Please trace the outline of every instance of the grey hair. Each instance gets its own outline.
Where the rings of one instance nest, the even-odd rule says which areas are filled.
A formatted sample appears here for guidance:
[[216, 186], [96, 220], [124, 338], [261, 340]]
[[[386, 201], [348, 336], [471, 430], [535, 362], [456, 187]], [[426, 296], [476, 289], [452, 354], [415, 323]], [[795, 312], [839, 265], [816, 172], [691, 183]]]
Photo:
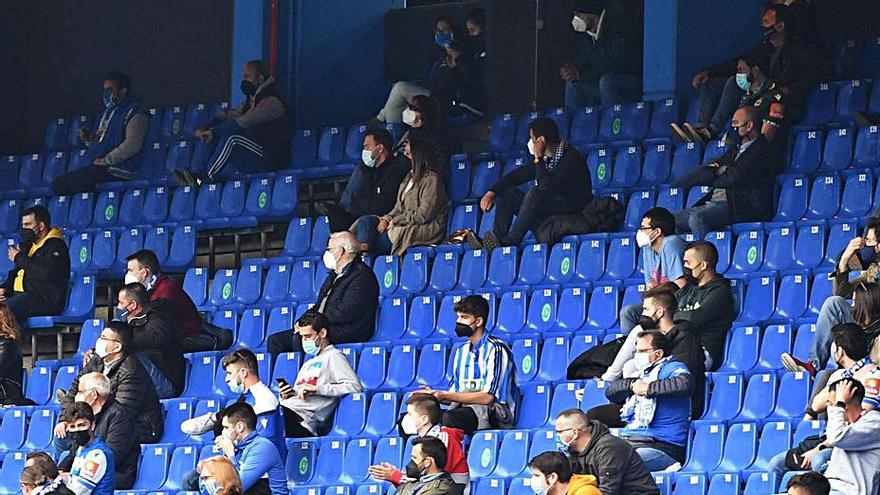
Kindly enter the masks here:
[[99, 396], [107, 398], [111, 393], [111, 385], [109, 379], [104, 374], [97, 372], [92, 372], [82, 376], [80, 382], [84, 384], [86, 389], [90, 390], [94, 389]]
[[358, 250], [357, 239], [350, 231], [340, 231], [330, 235], [330, 240], [334, 241], [337, 248], [338, 247], [343, 248], [345, 253], [356, 253]]

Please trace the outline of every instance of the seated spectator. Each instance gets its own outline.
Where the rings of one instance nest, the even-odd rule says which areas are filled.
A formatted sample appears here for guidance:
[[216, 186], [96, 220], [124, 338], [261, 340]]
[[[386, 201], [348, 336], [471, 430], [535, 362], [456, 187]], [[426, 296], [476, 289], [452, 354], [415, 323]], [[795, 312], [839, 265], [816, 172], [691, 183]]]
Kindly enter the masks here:
[[[440, 439], [447, 448], [447, 460], [444, 469], [456, 483], [462, 486], [465, 494], [470, 493], [470, 480], [467, 459], [462, 447], [464, 432], [460, 429], [441, 426], [443, 412], [437, 399], [427, 394], [412, 394], [407, 401], [406, 414], [401, 418], [400, 427], [404, 437], [412, 436], [421, 437], [434, 437]], [[379, 481], [390, 481], [394, 486], [398, 486], [404, 481], [404, 473], [400, 471], [394, 466], [386, 462], [380, 465], [374, 465], [369, 468], [370, 476]]]
[[[95, 418], [94, 436], [101, 439], [113, 453], [116, 485], [116, 489], [125, 490], [132, 488], [136, 478], [141, 447], [136, 435], [134, 421], [128, 411], [112, 397], [110, 380], [101, 373], [93, 372], [82, 376], [79, 380], [77, 392], [75, 397], [76, 403], [85, 403], [90, 406]], [[59, 455], [73, 447], [70, 435], [55, 439], [55, 448]], [[67, 473], [71, 470], [75, 452], [71, 451], [69, 455], [61, 460], [59, 468]], [[56, 427], [56, 435], [65, 434], [69, 420], [62, 420]]]
[[22, 495], [73, 495], [73, 492], [65, 486], [63, 478], [59, 476], [58, 470], [51, 458], [36, 464], [26, 465], [19, 476], [20, 487]]
[[821, 474], [814, 472], [806, 472], [790, 478], [787, 484], [787, 495], [830, 495], [830, 485], [827, 479]]
[[287, 482], [284, 465], [277, 448], [271, 441], [261, 436], [256, 432], [257, 416], [250, 405], [238, 402], [226, 408], [222, 421], [222, 434], [215, 439], [215, 446], [237, 469], [243, 492], [250, 494], [288, 495]]
[[295, 323], [295, 330], [301, 338], [303, 350], [307, 358], [300, 369], [293, 385], [286, 382], [280, 383], [280, 396], [287, 438], [313, 437], [325, 434], [340, 398], [346, 395], [363, 392], [363, 386], [345, 355], [331, 344], [328, 338], [328, 320], [322, 313], [310, 309]]
[[23, 394], [22, 377], [23, 362], [21, 349], [19, 345], [20, 333], [15, 317], [8, 305], [0, 302], [0, 405], [24, 405], [26, 401]]
[[70, 260], [67, 246], [60, 229], [51, 227], [51, 218], [48, 210], [43, 205], [29, 207], [22, 211], [22, 227], [18, 234], [22, 244], [8, 247], [8, 259], [14, 264], [0, 290], [0, 302], [4, 302], [12, 311], [19, 326], [24, 325], [28, 317], [58, 315], [64, 310], [68, 296], [68, 282], [70, 275]]
[[803, 360], [795, 357], [788, 353], [783, 353], [781, 357], [782, 363], [788, 371], [808, 371], [814, 378], [818, 371], [824, 369], [831, 355], [832, 329], [838, 325], [843, 324], [853, 323], [862, 328], [865, 333], [874, 337], [880, 330], [880, 285], [873, 282], [862, 282], [851, 289], [844, 289], [839, 293], [846, 293], [852, 295], [853, 301], [852, 305], [843, 297], [835, 295], [827, 298], [823, 304], [816, 322], [809, 359]]
[[598, 489], [604, 495], [659, 495], [660, 491], [642, 460], [628, 441], [611, 434], [607, 426], [596, 420], [589, 420], [584, 412], [579, 409], [568, 409], [561, 412], [555, 422], [556, 440], [558, 450], [567, 454], [574, 474], [595, 476], [598, 481]]
[[[324, 266], [329, 272], [318, 293], [315, 308], [325, 316], [328, 322], [327, 335], [330, 344], [356, 343], [369, 341], [375, 330], [375, 320], [378, 306], [379, 286], [375, 275], [370, 267], [366, 265], [358, 255], [357, 241], [349, 231], [331, 234], [323, 259]], [[302, 352], [301, 336], [292, 329], [270, 335], [267, 340], [267, 350], [275, 357], [284, 352]]]
[[143, 148], [144, 140], [149, 128], [149, 118], [141, 108], [141, 103], [139, 99], [131, 95], [131, 81], [125, 73], [113, 71], [104, 76], [102, 100], [105, 107], [97, 124], [97, 130], [93, 133], [87, 128], [79, 128], [79, 137], [87, 147], [85, 158], [86, 167], [66, 173], [53, 180], [52, 189], [55, 196], [67, 196], [80, 192], [96, 191], [96, 184], [115, 181], [129, 180], [137, 178], [139, 171], [139, 155]]
[[412, 139], [426, 140], [434, 146], [436, 170], [447, 184], [450, 174], [448, 168], [451, 147], [447, 133], [444, 127], [437, 101], [432, 96], [418, 95], [413, 97], [407, 108], [403, 112], [403, 121], [409, 128], [400, 138], [393, 148], [394, 155], [402, 155], [407, 142]]
[[531, 473], [530, 486], [534, 493], [541, 495], [602, 495], [597, 486], [597, 478], [592, 475], [573, 475], [571, 463], [563, 453], [548, 451], [540, 454], [530, 460], [528, 466]]
[[[152, 303], [162, 299], [165, 303], [163, 307], [171, 316], [180, 334], [180, 344], [184, 353], [220, 350], [227, 347], [220, 347], [217, 337], [203, 331], [202, 319], [194, 303], [178, 281], [161, 271], [160, 265], [156, 254], [149, 250], [141, 250], [125, 258], [127, 262], [127, 269], [124, 282], [127, 285], [133, 283], [139, 283], [145, 287]], [[232, 337], [230, 331], [228, 347]]]
[[693, 206], [675, 213], [677, 232], [694, 232], [703, 238], [707, 232], [735, 223], [769, 220], [776, 212], [773, 204], [775, 177], [779, 168], [774, 156], [774, 151], [760, 132], [760, 110], [753, 106], [741, 108], [734, 113], [732, 126], [742, 140], [740, 144], [729, 148], [723, 155], [709, 163], [700, 167], [678, 181], [679, 186], [687, 187], [698, 185], [714, 186], [714, 190], [706, 195]]
[[232, 462], [226, 457], [217, 456], [209, 458], [199, 462], [197, 470], [199, 475], [199, 492], [203, 495], [242, 495], [244, 492], [241, 480], [235, 467]]
[[636, 14], [621, 1], [604, 3], [600, 0], [575, 0], [571, 25], [575, 32], [582, 33], [579, 54], [576, 62], [564, 65], [560, 70], [560, 76], [565, 82], [565, 105], [568, 110], [584, 106], [605, 105], [639, 100], [641, 96], [642, 50], [642, 23]]
[[83, 402], [76, 402], [66, 408], [67, 425], [66, 423], [67, 434], [75, 448], [75, 456], [72, 463], [72, 467], [64, 482], [67, 488], [77, 495], [108, 495], [112, 494], [116, 485], [115, 472], [115, 460], [113, 451], [95, 434], [96, 421], [91, 407]]
[[436, 171], [434, 147], [428, 142], [417, 139], [408, 140], [404, 152], [411, 159], [412, 168], [403, 180], [398, 191], [396, 203], [393, 209], [383, 216], [373, 215], [361, 216], [352, 228], [363, 251], [369, 252], [371, 256], [385, 255], [392, 253], [401, 256], [411, 247], [435, 244], [441, 241], [446, 234], [447, 208], [448, 201], [443, 183]]
[[[636, 233], [636, 243], [640, 250], [640, 255], [642, 262], [642, 272], [645, 282], [645, 289], [649, 290], [667, 282], [674, 282], [679, 288], [684, 286], [687, 280], [683, 272], [683, 255], [687, 242], [675, 234], [675, 217], [667, 209], [660, 207], [650, 209], [643, 215], [639, 229]], [[623, 306], [620, 312], [620, 323], [622, 334], [628, 334], [635, 327], [642, 313], [642, 307], [638, 304]]]
[[238, 174], [243, 175], [280, 169], [288, 163], [290, 134], [289, 113], [275, 79], [270, 72], [268, 63], [262, 60], [251, 60], [244, 65], [241, 89], [246, 98], [239, 106], [195, 130], [196, 137], [215, 146], [207, 170], [202, 177], [198, 172], [185, 169], [175, 170], [173, 176], [180, 185], [196, 185], [204, 182], [219, 182]]
[[[813, 50], [821, 48], [813, 4], [806, 0], [771, 0], [771, 5], [766, 9], [762, 19], [762, 27], [766, 29], [783, 30], [806, 47]], [[765, 31], [766, 37], [770, 31]], [[784, 26], [779, 26], [780, 22]]]
[[[79, 381], [86, 375], [94, 372], [103, 373], [110, 381], [111, 393], [116, 401], [127, 410], [135, 422], [136, 439], [140, 444], [157, 443], [162, 436], [164, 430], [163, 411], [151, 380], [138, 358], [131, 349], [133, 337], [131, 328], [119, 322], [109, 321], [105, 326], [97, 340], [94, 348], [85, 355], [82, 369], [67, 392], [59, 394], [59, 401], [63, 407], [73, 403], [79, 390]], [[62, 437], [57, 427], [56, 437]], [[64, 421], [70, 421], [69, 416]]]
[[391, 211], [396, 201], [398, 189], [405, 175], [409, 172], [410, 166], [405, 157], [392, 154], [393, 140], [391, 133], [384, 129], [371, 129], [364, 135], [362, 161], [356, 165], [338, 202], [328, 205], [321, 204], [319, 212], [327, 215], [331, 232], [347, 231], [358, 218], [365, 215], [383, 215]]
[[[178, 321], [171, 312], [175, 308], [161, 299], [151, 302], [144, 286], [138, 282], [124, 285], [119, 291], [117, 308], [124, 313], [126, 320], [133, 330], [132, 350], [140, 353], [154, 365], [165, 380], [170, 383], [170, 391], [158, 391], [161, 398], [178, 397], [183, 389], [186, 366], [180, 343], [180, 335], [177, 327]], [[151, 373], [151, 377], [156, 384], [155, 374]]]
[[[496, 247], [518, 245], [529, 231], [535, 232], [544, 221], [554, 215], [580, 213], [593, 198], [590, 174], [580, 153], [560, 138], [558, 127], [552, 119], [544, 117], [534, 120], [529, 126], [530, 139], [528, 143], [529, 153], [534, 157], [532, 166], [521, 166], [500, 178], [481, 199], [480, 207], [484, 213], [497, 207], [492, 231], [484, 233], [482, 241], [470, 234], [468, 241], [474, 249], [485, 249], [490, 251]], [[518, 187], [527, 181], [534, 181], [535, 187], [524, 194]]]
[[465, 20], [465, 24], [467, 35], [464, 42], [465, 52], [474, 62], [477, 66], [481, 75], [485, 75], [485, 64], [487, 59], [486, 40], [486, 13], [484, 9], [480, 8], [475, 8], [469, 12]]
[[407, 466], [407, 480], [398, 487], [395, 493], [401, 495], [462, 495], [463, 487], [452, 479], [449, 473], [444, 471], [443, 466], [447, 466], [447, 450], [442, 441], [435, 437], [428, 436], [415, 438], [412, 442], [411, 460]]
[[880, 484], [877, 467], [880, 463], [880, 444], [876, 441], [880, 427], [880, 411], [873, 409], [864, 410], [861, 404], [866, 394], [866, 387], [853, 378], [845, 378], [829, 386], [834, 395], [834, 402], [828, 406], [828, 420], [826, 426], [826, 433], [833, 450], [825, 474], [830, 484], [832, 494], [853, 495], [871, 493], [876, 493]]
[[489, 315], [489, 304], [482, 296], [473, 295], [462, 298], [453, 308], [457, 315], [456, 336], [468, 339], [456, 348], [452, 363], [453, 375], [449, 390], [435, 390], [425, 387], [413, 392], [431, 394], [440, 402], [449, 405], [442, 418], [442, 425], [463, 430], [467, 435], [478, 430], [512, 428], [515, 422], [515, 410], [518, 393], [512, 352], [501, 339], [491, 336], [486, 326]]

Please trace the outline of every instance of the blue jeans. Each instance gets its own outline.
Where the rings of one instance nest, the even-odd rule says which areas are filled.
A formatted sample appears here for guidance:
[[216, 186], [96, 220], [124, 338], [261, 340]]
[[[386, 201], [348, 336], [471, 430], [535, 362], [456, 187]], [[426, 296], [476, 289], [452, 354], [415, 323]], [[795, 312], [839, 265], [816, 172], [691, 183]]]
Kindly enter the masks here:
[[622, 307], [619, 314], [621, 333], [628, 335], [637, 324], [642, 314], [643, 306], [640, 304], [633, 304]]
[[206, 174], [210, 181], [221, 181], [234, 175], [261, 172], [266, 170], [262, 145], [257, 140], [256, 133], [253, 128], [242, 128], [232, 119], [228, 119], [213, 129], [216, 147], [213, 154], [208, 162]]
[[736, 83], [735, 76], [727, 78], [711, 78], [699, 87], [699, 110], [697, 119], [699, 124], [708, 126], [716, 133], [724, 128], [738, 107], [744, 92]]
[[653, 448], [642, 447], [636, 449], [636, 453], [641, 457], [645, 467], [650, 472], [655, 472], [662, 471], [674, 464], [679, 462], [664, 452]]
[[375, 215], [365, 215], [358, 219], [355, 226], [355, 234], [359, 243], [366, 244], [369, 246], [369, 253], [371, 256], [388, 255], [392, 250], [393, 246], [388, 234], [387, 230], [380, 234], [377, 229], [380, 217]]
[[684, 209], [674, 213], [677, 232], [693, 232], [704, 238], [706, 233], [726, 226], [731, 223], [729, 207], [727, 202], [710, 202], [703, 205]]
[[629, 74], [607, 74], [600, 77], [598, 81], [584, 81], [566, 82], [565, 91], [565, 105], [568, 110], [580, 107], [598, 105], [596, 104], [608, 105], [619, 103], [636, 101], [641, 99], [641, 76]]
[[[824, 473], [831, 456], [833, 449], [827, 448], [816, 453], [812, 459], [811, 466], [811, 470], [818, 473]], [[789, 470], [785, 465], [785, 460], [787, 451], [783, 451], [771, 458], [769, 462], [769, 470], [777, 475], [777, 481], [781, 480], [782, 478]], [[782, 489], [786, 487], [779, 487]]]
[[850, 323], [854, 321], [852, 315], [852, 308], [847, 300], [838, 296], [831, 296], [826, 299], [821, 308], [816, 322], [815, 333], [811, 348], [809, 359], [813, 363], [817, 370], [821, 370], [825, 368], [830, 357], [830, 350], [833, 339], [831, 330], [836, 325], [844, 323]]

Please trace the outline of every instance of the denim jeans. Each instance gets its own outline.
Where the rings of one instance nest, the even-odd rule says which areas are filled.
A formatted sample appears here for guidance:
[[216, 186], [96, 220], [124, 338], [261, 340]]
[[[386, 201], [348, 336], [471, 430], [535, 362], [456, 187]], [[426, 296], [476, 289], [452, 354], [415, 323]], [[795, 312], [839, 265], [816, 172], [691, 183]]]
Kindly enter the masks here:
[[387, 230], [380, 234], [377, 229], [380, 217], [375, 215], [365, 215], [358, 219], [355, 226], [355, 234], [359, 243], [366, 244], [369, 246], [370, 256], [386, 255], [390, 253], [393, 247], [392, 243], [389, 239]]
[[621, 333], [628, 335], [637, 324], [642, 314], [643, 307], [642, 304], [632, 304], [623, 307], [620, 311], [619, 314]]
[[852, 315], [852, 307], [846, 299], [838, 296], [831, 296], [826, 299], [821, 308], [816, 322], [815, 333], [812, 344], [809, 359], [815, 365], [817, 370], [821, 370], [825, 368], [830, 357], [830, 349], [833, 338], [831, 330], [836, 325], [844, 323], [850, 323], [854, 321]]
[[[507, 246], [518, 245], [529, 231], [535, 232], [544, 220], [551, 216], [570, 212], [570, 209], [561, 198], [547, 196], [534, 189], [525, 193], [517, 188], [511, 188], [499, 195], [495, 202], [496, 213], [494, 220], [493, 230], [502, 245]], [[512, 219], [516, 214], [516, 220]]]
[[714, 132], [718, 132], [725, 127], [737, 108], [744, 91], [737, 86], [735, 75], [726, 79], [722, 78], [711, 78], [699, 87], [699, 107], [697, 123], [703, 125], [708, 125]]
[[[812, 459], [811, 466], [811, 470], [818, 473], [824, 473], [831, 456], [833, 449], [827, 448], [816, 453]], [[780, 481], [785, 474], [789, 470], [785, 465], [787, 450], [774, 456], [769, 462], [769, 470], [777, 475], [777, 481]]]
[[674, 213], [677, 232], [692, 232], [702, 237], [709, 232], [731, 224], [729, 207], [727, 202], [710, 202], [703, 205], [684, 209]]
[[636, 453], [641, 457], [645, 467], [650, 472], [656, 472], [664, 470], [678, 462], [673, 458], [661, 450], [645, 447], [636, 448]]
[[599, 105], [610, 105], [616, 103], [636, 101], [641, 99], [641, 76], [629, 74], [605, 74], [597, 81], [584, 81], [566, 82], [565, 91], [565, 107], [570, 110], [579, 107]]

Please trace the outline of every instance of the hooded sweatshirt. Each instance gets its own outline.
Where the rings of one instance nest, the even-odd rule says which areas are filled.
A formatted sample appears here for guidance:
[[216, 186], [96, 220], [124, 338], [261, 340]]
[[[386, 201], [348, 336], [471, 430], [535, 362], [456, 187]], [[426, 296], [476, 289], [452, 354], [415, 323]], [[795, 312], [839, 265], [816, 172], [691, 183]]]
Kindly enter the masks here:
[[832, 491], [850, 495], [877, 494], [880, 483], [880, 445], [877, 441], [877, 434], [880, 430], [880, 411], [873, 410], [867, 411], [856, 421], [850, 424], [846, 419], [843, 407], [831, 406], [828, 410], [828, 420], [826, 428], [827, 437], [834, 447], [825, 474], [830, 483]]
[[626, 440], [612, 435], [607, 427], [597, 420], [591, 420], [590, 424], [592, 428], [592, 438], [582, 453], [570, 452], [569, 456], [573, 474], [586, 474], [595, 476], [598, 480], [598, 486], [602, 495], [659, 495], [659, 489], [634, 448]]
[[734, 301], [729, 280], [720, 275], [701, 286], [694, 283], [690, 283], [676, 293], [678, 308], [673, 317], [675, 324], [686, 323], [690, 326], [690, 330], [700, 337], [703, 346], [709, 353], [716, 369], [723, 359], [726, 335], [735, 317]]

